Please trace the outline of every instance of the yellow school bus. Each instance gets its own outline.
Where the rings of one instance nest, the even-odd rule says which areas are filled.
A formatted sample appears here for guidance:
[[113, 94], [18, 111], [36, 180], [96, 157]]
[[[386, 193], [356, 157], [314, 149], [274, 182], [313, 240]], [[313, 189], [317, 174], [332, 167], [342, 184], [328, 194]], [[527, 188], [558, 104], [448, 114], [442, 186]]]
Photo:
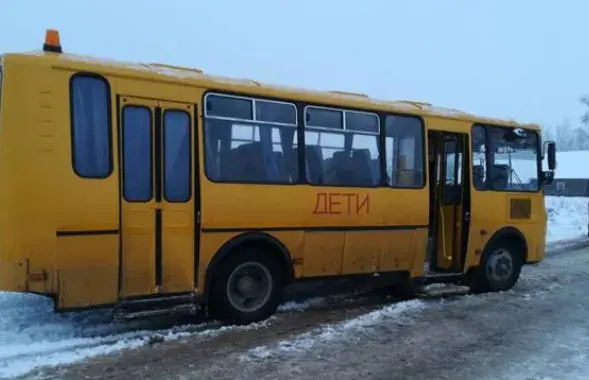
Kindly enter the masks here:
[[57, 312], [103, 306], [136, 313], [198, 306], [227, 323], [246, 323], [262, 320], [275, 312], [286, 285], [306, 279], [326, 279], [375, 274], [406, 283], [463, 282], [477, 292], [509, 290], [518, 279], [522, 265], [541, 261], [545, 253], [546, 218], [542, 186], [552, 180], [555, 166], [555, 144], [549, 141], [542, 144], [539, 126], [481, 117], [420, 102], [376, 100], [362, 94], [333, 91], [311, 91], [207, 75], [199, 70], [159, 64], [127, 63], [64, 53], [57, 31], [49, 30], [42, 50], [0, 55], [0, 290], [35, 293], [53, 298]]

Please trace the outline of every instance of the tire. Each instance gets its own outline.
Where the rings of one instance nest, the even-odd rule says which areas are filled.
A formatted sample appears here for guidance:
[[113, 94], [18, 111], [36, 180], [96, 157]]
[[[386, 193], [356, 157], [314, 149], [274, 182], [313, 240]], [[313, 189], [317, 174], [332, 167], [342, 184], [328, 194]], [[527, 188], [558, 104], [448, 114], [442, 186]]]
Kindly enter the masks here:
[[519, 278], [523, 264], [524, 253], [518, 245], [510, 243], [508, 239], [501, 239], [501, 240], [485, 248], [479, 267], [475, 271], [471, 281], [471, 290], [476, 293], [494, 292], [498, 292], [510, 290], [517, 282]]
[[[243, 325], [264, 320], [276, 312], [282, 296], [284, 285], [284, 277], [278, 262], [271, 254], [257, 248], [247, 248], [231, 254], [227, 259], [222, 261], [212, 280], [211, 295], [209, 300], [213, 317], [218, 319], [227, 324]], [[245, 300], [254, 298], [253, 302], [244, 302]]]

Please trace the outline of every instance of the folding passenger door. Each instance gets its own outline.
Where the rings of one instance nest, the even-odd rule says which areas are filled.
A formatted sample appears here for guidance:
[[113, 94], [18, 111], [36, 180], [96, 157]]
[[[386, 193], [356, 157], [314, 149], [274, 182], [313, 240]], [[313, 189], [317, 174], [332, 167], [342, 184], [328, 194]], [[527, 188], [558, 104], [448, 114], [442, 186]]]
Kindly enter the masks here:
[[438, 252], [437, 261], [439, 269], [451, 269], [458, 272], [462, 271], [463, 259], [463, 230], [465, 205], [464, 204], [465, 195], [464, 190], [464, 165], [463, 154], [466, 141], [466, 135], [460, 134], [446, 134], [442, 140], [440, 170], [440, 197], [438, 227]]
[[195, 187], [194, 166], [194, 125], [192, 105], [121, 96], [120, 101], [119, 134], [120, 138], [121, 196], [121, 296], [124, 298], [162, 293], [176, 293], [189, 292], [194, 289], [195, 255], [195, 205], [193, 196]]

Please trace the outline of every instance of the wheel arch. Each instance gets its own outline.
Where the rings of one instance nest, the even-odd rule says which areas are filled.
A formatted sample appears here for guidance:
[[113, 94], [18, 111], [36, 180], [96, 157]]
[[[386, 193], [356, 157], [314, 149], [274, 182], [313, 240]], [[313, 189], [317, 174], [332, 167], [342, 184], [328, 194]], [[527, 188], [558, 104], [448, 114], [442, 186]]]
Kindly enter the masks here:
[[286, 246], [273, 236], [264, 232], [247, 232], [236, 236], [224, 243], [214, 255], [205, 272], [204, 294], [205, 302], [208, 302], [211, 289], [211, 284], [216, 270], [221, 266], [222, 262], [240, 249], [253, 246], [262, 247], [266, 250], [274, 253], [278, 260], [287, 284], [294, 278], [294, 270], [292, 257]]
[[522, 259], [525, 264], [528, 260], [528, 244], [526, 239], [524, 235], [518, 228], [511, 226], [507, 226], [501, 228], [495, 232], [487, 242], [484, 249], [491, 247], [501, 241], [507, 240], [518, 245], [521, 249], [523, 253]]

